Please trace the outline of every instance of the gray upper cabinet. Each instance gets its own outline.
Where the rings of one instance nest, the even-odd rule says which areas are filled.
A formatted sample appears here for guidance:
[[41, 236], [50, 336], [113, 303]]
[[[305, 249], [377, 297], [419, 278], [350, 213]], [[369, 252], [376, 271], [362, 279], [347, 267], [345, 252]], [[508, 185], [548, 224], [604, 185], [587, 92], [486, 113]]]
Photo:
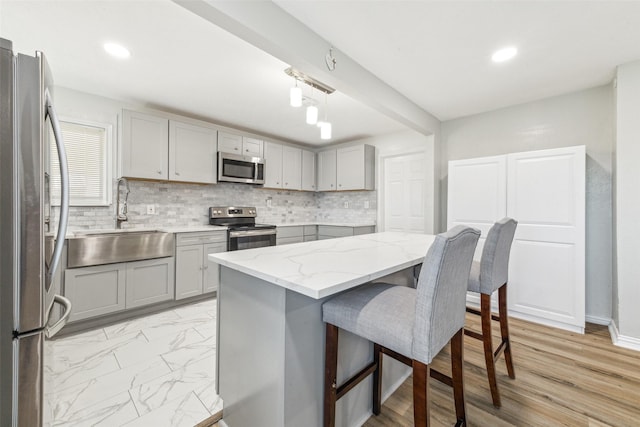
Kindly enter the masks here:
[[207, 183], [216, 183], [217, 130], [172, 120], [169, 123], [169, 180], [186, 182]]
[[161, 180], [168, 180], [168, 119], [148, 114], [123, 109], [121, 152], [122, 150], [122, 175], [128, 177]]
[[316, 154], [310, 151], [306, 150], [302, 150], [302, 166], [301, 171], [302, 175], [301, 180], [301, 189], [304, 191], [316, 191]]
[[336, 150], [328, 150], [317, 153], [317, 160], [318, 169], [317, 174], [317, 183], [318, 191], [334, 191], [337, 189], [336, 180]]
[[264, 145], [265, 173], [265, 180], [264, 187], [271, 188], [282, 188], [283, 158], [282, 156], [283, 152], [283, 145], [270, 142], [265, 142]]
[[246, 156], [259, 157], [263, 157], [263, 141], [259, 139], [238, 134], [220, 131], [218, 134], [218, 151]]
[[236, 154], [241, 155], [242, 153], [242, 136], [237, 134], [219, 131], [218, 134], [218, 150], [223, 152]]
[[187, 123], [155, 115], [127, 110], [123, 110], [122, 141], [121, 145], [122, 159], [122, 176], [146, 179], [216, 184], [216, 171], [217, 133], [214, 128]]
[[242, 136], [242, 154], [246, 156], [259, 157], [263, 157], [263, 141], [252, 137]]
[[368, 145], [358, 145], [352, 147], [342, 148], [337, 150], [336, 161], [336, 176], [337, 188], [339, 191], [344, 190], [375, 190], [374, 176], [375, 154], [375, 147]]
[[282, 188], [296, 190], [301, 190], [302, 156], [302, 149], [286, 146], [282, 146], [282, 181], [283, 183]]

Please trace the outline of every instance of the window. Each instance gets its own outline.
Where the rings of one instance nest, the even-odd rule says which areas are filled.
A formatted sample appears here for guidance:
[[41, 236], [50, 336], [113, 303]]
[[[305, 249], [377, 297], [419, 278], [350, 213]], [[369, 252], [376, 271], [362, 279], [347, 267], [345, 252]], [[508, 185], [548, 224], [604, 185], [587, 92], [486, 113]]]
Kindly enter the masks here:
[[[66, 120], [60, 120], [61, 131], [67, 155], [69, 173], [70, 199], [70, 206], [103, 206], [111, 204], [111, 176], [111, 126], [109, 125]], [[53, 205], [60, 205], [60, 189], [61, 185], [58, 156], [52, 130], [50, 137], [51, 189], [51, 199]]]

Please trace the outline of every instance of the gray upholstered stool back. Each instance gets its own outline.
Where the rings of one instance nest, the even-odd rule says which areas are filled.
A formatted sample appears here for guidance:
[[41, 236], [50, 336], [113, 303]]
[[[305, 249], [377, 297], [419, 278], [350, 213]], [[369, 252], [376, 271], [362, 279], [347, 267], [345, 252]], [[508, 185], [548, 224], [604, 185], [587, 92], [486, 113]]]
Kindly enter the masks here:
[[491, 295], [496, 290], [508, 281], [508, 271], [510, 251], [518, 221], [507, 217], [495, 223], [489, 231], [487, 236], [481, 257], [479, 281], [480, 283], [480, 293]]
[[457, 226], [446, 232], [438, 235], [426, 255], [417, 285], [416, 308], [416, 317], [414, 326], [412, 351], [414, 359], [426, 364], [430, 364], [432, 360], [457, 332], [464, 327], [465, 319], [466, 297], [468, 279], [474, 253], [480, 234], [478, 230], [469, 227]]

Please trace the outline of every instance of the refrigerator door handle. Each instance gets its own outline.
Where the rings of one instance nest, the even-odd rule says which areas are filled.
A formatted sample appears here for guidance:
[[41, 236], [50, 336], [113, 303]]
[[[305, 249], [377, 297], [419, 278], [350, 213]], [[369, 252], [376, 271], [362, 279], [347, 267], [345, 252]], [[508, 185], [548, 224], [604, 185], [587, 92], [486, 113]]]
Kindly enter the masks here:
[[47, 326], [44, 331], [47, 339], [49, 339], [56, 335], [66, 324], [71, 313], [72, 305], [70, 300], [60, 295], [55, 295], [53, 303], [50, 308], [49, 313], [50, 314], [54, 305], [58, 304], [62, 305], [64, 311], [61, 317], [57, 322], [50, 326]]
[[46, 274], [45, 286], [48, 292], [52, 282], [62, 254], [67, 227], [69, 208], [69, 182], [68, 167], [66, 153], [58, 119], [52, 104], [50, 95], [47, 90], [45, 93], [45, 100], [46, 108], [45, 117], [48, 116], [53, 130], [59, 160], [61, 180], [61, 196], [60, 215], [55, 245], [49, 269]]

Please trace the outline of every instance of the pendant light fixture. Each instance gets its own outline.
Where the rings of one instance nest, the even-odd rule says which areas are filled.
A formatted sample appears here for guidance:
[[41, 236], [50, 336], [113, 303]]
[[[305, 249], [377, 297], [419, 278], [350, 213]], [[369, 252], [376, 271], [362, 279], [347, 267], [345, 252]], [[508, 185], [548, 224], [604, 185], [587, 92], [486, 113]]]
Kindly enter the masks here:
[[298, 85], [298, 80], [296, 77], [295, 82], [295, 86], [290, 89], [290, 105], [293, 107], [298, 107], [302, 106], [302, 90]]
[[312, 125], [316, 124], [318, 120], [318, 108], [314, 105], [308, 105], [306, 109], [306, 123]]
[[[316, 124], [320, 129], [321, 139], [327, 140], [332, 138], [332, 126], [327, 120], [327, 96], [335, 91], [333, 88], [291, 67], [285, 69], [285, 73], [295, 79], [295, 86], [290, 88], [290, 105], [294, 107], [306, 106], [306, 123], [311, 125]], [[298, 79], [311, 87], [313, 96], [313, 89], [317, 89], [325, 94], [325, 106], [324, 121], [318, 121], [319, 111], [316, 100], [311, 97], [303, 97], [301, 88], [298, 85]]]
[[315, 125], [318, 120], [318, 110], [315, 99], [313, 97], [314, 93], [313, 92], [313, 87], [311, 87], [311, 97], [305, 97], [303, 101], [306, 106], [306, 123], [310, 125]]
[[332, 127], [331, 123], [327, 119], [327, 112], [328, 108], [327, 103], [327, 95], [325, 92], [325, 100], [324, 117], [324, 121], [317, 123], [320, 128], [320, 136], [322, 140], [328, 140], [332, 138]]

